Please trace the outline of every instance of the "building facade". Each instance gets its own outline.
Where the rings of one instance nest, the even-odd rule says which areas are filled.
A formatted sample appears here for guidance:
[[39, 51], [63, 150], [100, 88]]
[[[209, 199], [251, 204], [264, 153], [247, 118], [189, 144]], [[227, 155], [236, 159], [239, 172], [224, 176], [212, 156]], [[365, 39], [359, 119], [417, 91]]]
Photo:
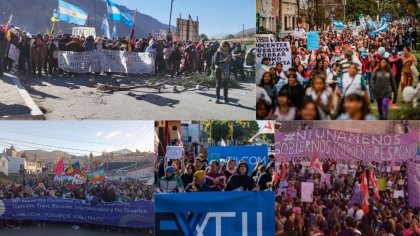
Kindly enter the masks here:
[[6, 174], [4, 175], [9, 176], [11, 174], [19, 174], [21, 169], [25, 168], [25, 159], [20, 157], [19, 157], [17, 152], [13, 146], [11, 146], [11, 148], [4, 150], [5, 151], [1, 154], [0, 161], [0, 172]]
[[294, 30], [297, 26], [298, 22], [298, 6], [299, 8], [298, 0], [256, 0], [257, 10], [257, 29], [260, 33], [264, 32], [265, 33], [271, 32], [276, 34], [281, 32]]

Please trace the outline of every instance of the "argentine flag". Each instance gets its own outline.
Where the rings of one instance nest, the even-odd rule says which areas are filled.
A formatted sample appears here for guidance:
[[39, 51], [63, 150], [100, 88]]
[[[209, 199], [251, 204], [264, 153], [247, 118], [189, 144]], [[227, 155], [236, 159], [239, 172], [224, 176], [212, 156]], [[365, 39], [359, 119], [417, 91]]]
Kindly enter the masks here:
[[333, 20], [332, 22], [334, 26], [338, 29], [344, 29], [345, 27], [342, 21], [340, 20]]
[[110, 29], [109, 27], [109, 23], [107, 18], [106, 15], [105, 15], [102, 26], [102, 28], [104, 31], [104, 36], [108, 38], [109, 40], [111, 37]]
[[134, 23], [133, 22], [133, 16], [130, 14], [126, 12], [125, 12], [121, 9], [114, 3], [110, 0], [106, 0], [107, 2], [108, 13], [111, 20], [116, 21], [120, 21], [129, 27], [132, 27]]
[[62, 21], [79, 25], [86, 25], [86, 22], [88, 18], [88, 14], [85, 11], [78, 7], [68, 3], [62, 0], [59, 0], [59, 11], [58, 9], [59, 16], [59, 20]]
[[118, 38], [118, 35], [117, 30], [115, 25], [114, 24], [112, 35], [113, 38]]

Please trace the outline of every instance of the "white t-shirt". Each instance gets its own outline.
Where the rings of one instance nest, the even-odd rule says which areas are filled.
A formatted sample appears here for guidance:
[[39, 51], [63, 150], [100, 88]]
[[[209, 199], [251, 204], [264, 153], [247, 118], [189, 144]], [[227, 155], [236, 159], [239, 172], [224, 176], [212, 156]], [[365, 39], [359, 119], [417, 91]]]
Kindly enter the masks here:
[[274, 112], [275, 117], [276, 115], [276, 121], [290, 121], [295, 120], [296, 112], [296, 108], [294, 107], [290, 107], [288, 113], [281, 113], [278, 107], [277, 106]]
[[358, 74], [353, 78], [350, 77], [348, 73], [344, 73], [346, 74], [343, 74], [341, 82], [342, 84], [342, 88], [343, 94], [344, 92], [346, 93], [342, 95], [346, 96], [352, 94], [358, 94], [363, 95], [362, 82], [362, 76], [359, 74]]

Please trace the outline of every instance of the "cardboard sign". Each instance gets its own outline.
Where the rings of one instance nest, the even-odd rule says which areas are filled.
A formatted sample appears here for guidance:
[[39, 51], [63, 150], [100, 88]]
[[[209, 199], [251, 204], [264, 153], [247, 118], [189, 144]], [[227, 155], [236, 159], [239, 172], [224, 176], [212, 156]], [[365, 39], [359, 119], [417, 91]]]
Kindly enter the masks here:
[[304, 202], [313, 202], [313, 195], [314, 187], [314, 183], [310, 182], [302, 182], [301, 185], [301, 201]]
[[96, 32], [95, 28], [91, 27], [73, 27], [72, 32], [73, 35], [77, 35], [86, 37], [90, 36], [94, 36], [92, 37], [96, 38]]
[[393, 194], [393, 198], [397, 198], [400, 197], [404, 198], [404, 190], [395, 190]]
[[256, 47], [256, 61], [261, 64], [262, 59], [265, 58], [269, 58], [271, 59], [269, 67], [274, 67], [278, 64], [276, 63], [281, 63], [283, 66], [283, 70], [286, 71], [292, 66], [292, 56], [290, 44], [289, 42], [257, 42]]
[[8, 57], [16, 62], [18, 62], [20, 53], [19, 49], [16, 46], [12, 44], [10, 46]]
[[183, 157], [183, 147], [181, 146], [167, 146], [166, 149], [166, 155], [168, 159], [179, 159]]

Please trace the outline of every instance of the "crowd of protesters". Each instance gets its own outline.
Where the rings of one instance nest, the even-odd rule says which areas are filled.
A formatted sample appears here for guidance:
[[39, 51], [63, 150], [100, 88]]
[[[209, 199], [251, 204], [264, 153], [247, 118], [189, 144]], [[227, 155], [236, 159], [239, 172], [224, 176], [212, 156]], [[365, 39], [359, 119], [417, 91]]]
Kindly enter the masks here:
[[244, 162], [237, 163], [233, 160], [224, 161], [224, 160], [219, 161], [215, 160], [209, 162], [202, 154], [195, 158], [190, 154], [180, 160], [171, 160], [166, 163], [162, 158], [156, 165], [155, 178], [156, 176], [156, 192], [174, 193], [177, 192], [201, 192], [212, 191], [261, 190], [265, 190], [273, 188], [271, 184], [274, 165], [274, 155], [269, 155], [269, 164], [265, 167], [261, 161], [253, 170], [250, 170], [248, 164]]
[[49, 178], [43, 179], [31, 179], [22, 183], [10, 184], [0, 184], [0, 199], [14, 199], [21, 198], [42, 197], [65, 198], [87, 200], [94, 204], [100, 202], [128, 202], [142, 199], [151, 200], [153, 195], [149, 186], [142, 182], [136, 184], [117, 181], [105, 181], [94, 183], [92, 182], [80, 184], [74, 184], [70, 181], [64, 180], [60, 180]]
[[[0, 64], [5, 66], [0, 66], [0, 75], [11, 70], [13, 63], [18, 64], [18, 70], [23, 73], [31, 73], [35, 76], [50, 75], [54, 72], [59, 73], [65, 73], [58, 69], [58, 51], [65, 51], [78, 52], [91, 51], [97, 49], [105, 49], [121, 51], [145, 52], [154, 54], [156, 67], [155, 74], [161, 74], [165, 73], [173, 77], [185, 74], [204, 73], [211, 74], [214, 67], [222, 64], [215, 60], [222, 60], [227, 56], [225, 55], [221, 58], [213, 58], [217, 51], [229, 54], [229, 62], [226, 62], [235, 78], [238, 79], [238, 75], [243, 79], [245, 79], [244, 71], [245, 55], [246, 48], [242, 48], [240, 43], [230, 43], [226, 41], [221, 44], [216, 41], [210, 41], [206, 42], [202, 39], [196, 42], [190, 41], [177, 41], [173, 42], [170, 38], [166, 39], [149, 34], [147, 37], [133, 40], [123, 37], [109, 39], [105, 37], [99, 37], [95, 38], [91, 36], [86, 37], [82, 36], [66, 34], [61, 34], [54, 36], [47, 34], [43, 35], [39, 33], [34, 35], [13, 28], [9, 42], [6, 38], [6, 33], [0, 26]], [[19, 60], [15, 62], [8, 57], [11, 43], [20, 50]]]
[[[208, 161], [203, 155], [194, 158], [192, 154], [188, 154], [183, 159], [165, 162], [163, 158], [157, 162], [155, 170], [156, 186], [155, 192], [172, 193], [183, 192], [230, 191], [272, 191], [276, 192], [275, 205], [275, 236], [323, 236], [392, 235], [411, 236], [420, 235], [419, 216], [419, 209], [408, 207], [407, 167], [405, 162], [391, 164], [391, 162], [377, 163], [370, 163], [350, 161], [340, 162], [330, 159], [323, 160], [322, 167], [325, 174], [331, 178], [327, 181], [322, 180], [320, 173], [309, 167], [309, 160], [304, 159], [300, 160], [285, 162], [277, 166], [273, 155], [269, 155], [269, 162], [266, 166], [260, 163], [252, 170], [248, 171], [248, 165], [242, 162], [236, 163], [232, 160], [228, 161]], [[375, 198], [372, 183], [369, 179], [369, 213], [364, 213], [361, 204], [361, 196], [357, 195], [355, 190], [360, 188], [361, 176], [364, 171], [368, 177], [370, 172], [375, 172], [377, 179], [384, 179], [386, 183], [386, 191], [379, 191], [380, 199]], [[313, 202], [301, 202], [301, 182], [314, 182]], [[403, 190], [405, 194], [396, 198], [393, 192]], [[288, 190], [292, 188], [295, 190], [293, 195]]]
[[[99, 203], [116, 202], [130, 202], [142, 200], [147, 200], [151, 201], [153, 198], [153, 187], [148, 185], [144, 182], [134, 183], [107, 180], [99, 182], [89, 182], [81, 184], [73, 184], [72, 181], [66, 180], [62, 180], [59, 178], [47, 177], [40, 179], [31, 179], [27, 181], [20, 181], [14, 184], [10, 184], [0, 183], [0, 200], [11, 199], [18, 199], [38, 197], [45, 197], [69, 199], [76, 199], [85, 201], [89, 205], [95, 206]], [[17, 220], [0, 220], [0, 229], [9, 227], [17, 229], [24, 225], [27, 225], [29, 221]], [[35, 223], [38, 227], [47, 225], [45, 221], [36, 221]], [[73, 224], [73, 229], [77, 229], [80, 227]], [[101, 227], [104, 228], [111, 229], [108, 227]]]
[[[302, 161], [294, 161], [287, 164], [287, 178], [280, 185], [279, 189], [284, 189], [281, 194], [276, 197], [276, 235], [298, 236], [303, 235], [315, 235], [319, 236], [338, 235], [342, 236], [351, 235], [399, 235], [403, 236], [414, 235], [420, 235], [419, 218], [419, 209], [408, 207], [407, 167], [405, 163], [396, 164], [386, 163], [377, 163], [351, 162], [341, 163], [328, 159], [323, 162], [322, 167], [325, 173], [330, 175], [329, 181], [321, 181], [321, 175], [307, 166], [302, 165]], [[380, 199], [376, 198], [371, 184], [369, 184], [369, 210], [366, 214], [361, 207], [360, 197], [354, 197], [355, 191], [360, 184], [363, 171], [368, 177], [370, 172], [375, 172], [377, 178], [385, 178], [386, 186], [386, 191], [380, 191]], [[301, 192], [301, 182], [314, 182], [313, 202], [302, 202], [299, 197]], [[287, 193], [286, 188], [295, 188], [297, 193], [294, 198]], [[405, 195], [396, 198], [393, 192], [403, 190]]]
[[[351, 30], [347, 28], [340, 32], [332, 30], [319, 34], [320, 49], [316, 50], [308, 50], [304, 39], [299, 38], [291, 34], [279, 40], [291, 43], [292, 63], [287, 71], [281, 63], [270, 68], [270, 58], [262, 58], [261, 64], [263, 69], [257, 75], [258, 84], [257, 93], [257, 118], [282, 121], [291, 120], [329, 120], [333, 119], [344, 120], [368, 120], [379, 119], [384, 120], [388, 118], [389, 109], [398, 109], [399, 95], [407, 86], [415, 87], [418, 82], [418, 61], [412, 52], [417, 50], [416, 45], [418, 36], [417, 31], [420, 25], [418, 21], [412, 20], [409, 24], [390, 23], [390, 29], [376, 34], [369, 34], [368, 30], [361, 31], [356, 34]], [[376, 101], [379, 117], [372, 115], [370, 105]]]

